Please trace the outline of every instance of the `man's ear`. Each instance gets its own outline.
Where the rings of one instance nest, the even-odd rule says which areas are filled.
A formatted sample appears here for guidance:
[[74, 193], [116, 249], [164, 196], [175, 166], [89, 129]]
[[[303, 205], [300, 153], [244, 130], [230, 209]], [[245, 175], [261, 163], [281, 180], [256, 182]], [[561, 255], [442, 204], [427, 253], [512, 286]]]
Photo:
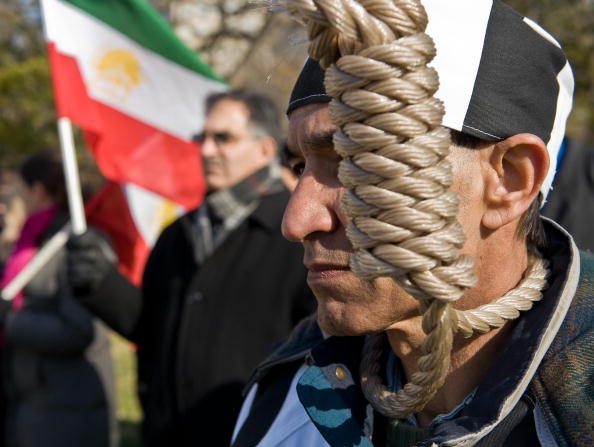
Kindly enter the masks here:
[[261, 154], [263, 158], [266, 162], [270, 162], [276, 157], [277, 153], [277, 143], [274, 138], [270, 137], [271, 136], [267, 136], [259, 139], [261, 146]]
[[485, 179], [485, 200], [486, 210], [483, 215], [482, 224], [490, 230], [495, 230], [520, 218], [535, 199], [547, 174], [549, 165], [549, 158], [547, 148], [540, 138], [531, 134], [517, 134], [495, 145], [489, 159], [490, 168]]

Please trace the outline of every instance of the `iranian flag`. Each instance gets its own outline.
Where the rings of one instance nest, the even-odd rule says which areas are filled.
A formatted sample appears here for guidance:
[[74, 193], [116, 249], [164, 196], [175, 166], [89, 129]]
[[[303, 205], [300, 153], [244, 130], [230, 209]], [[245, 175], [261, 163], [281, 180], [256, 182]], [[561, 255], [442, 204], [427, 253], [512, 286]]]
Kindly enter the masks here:
[[164, 226], [172, 221], [185, 210], [179, 205], [156, 194], [130, 183], [123, 185], [110, 182], [86, 204], [85, 209], [88, 221], [91, 225], [100, 228], [109, 234], [112, 240], [119, 259], [119, 269], [133, 284], [140, 285], [145, 264], [151, 249]]
[[[183, 211], [197, 206], [201, 201], [205, 190], [197, 147], [190, 139], [202, 128], [205, 96], [227, 88], [210, 68], [177, 38], [165, 20], [144, 0], [41, 0], [58, 116], [70, 119], [82, 129], [99, 167], [105, 177], [119, 185], [116, 203], [128, 204], [126, 211], [142, 242], [149, 247], [165, 222], [154, 224], [153, 219], [173, 218]], [[112, 214], [115, 208], [95, 205], [94, 210], [109, 209]]]

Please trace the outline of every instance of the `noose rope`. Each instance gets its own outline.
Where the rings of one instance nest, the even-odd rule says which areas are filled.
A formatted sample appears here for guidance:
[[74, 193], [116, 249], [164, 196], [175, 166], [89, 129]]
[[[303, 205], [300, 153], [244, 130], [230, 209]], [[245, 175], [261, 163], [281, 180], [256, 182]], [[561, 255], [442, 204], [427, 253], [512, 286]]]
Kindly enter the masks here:
[[452, 168], [446, 159], [450, 145], [450, 132], [441, 126], [444, 110], [443, 104], [434, 97], [439, 85], [437, 72], [426, 65], [435, 57], [435, 45], [426, 33], [427, 16], [420, 0], [287, 0], [287, 10], [306, 24], [310, 42], [309, 53], [325, 70], [325, 89], [333, 99], [330, 104], [331, 119], [338, 127], [334, 137], [335, 150], [342, 158], [339, 168], [339, 179], [347, 189], [342, 203], [349, 218], [347, 233], [354, 250], [350, 263], [352, 271], [368, 281], [380, 276], [391, 276], [402, 288], [419, 301], [424, 338], [417, 370], [402, 390], [394, 394], [381, 383], [379, 359], [384, 349], [384, 335], [367, 336], [361, 366], [361, 384], [365, 396], [377, 411], [390, 418], [402, 418], [421, 410], [443, 384], [449, 369], [453, 339], [457, 332], [468, 338], [474, 333], [485, 333], [513, 319], [541, 298], [548, 271], [545, 261], [536, 253], [531, 254], [528, 267], [519, 285], [498, 300], [473, 310], [459, 311], [450, 305], [476, 284], [472, 259], [457, 254], [466, 239], [457, 220], [458, 198], [449, 188], [452, 182]]

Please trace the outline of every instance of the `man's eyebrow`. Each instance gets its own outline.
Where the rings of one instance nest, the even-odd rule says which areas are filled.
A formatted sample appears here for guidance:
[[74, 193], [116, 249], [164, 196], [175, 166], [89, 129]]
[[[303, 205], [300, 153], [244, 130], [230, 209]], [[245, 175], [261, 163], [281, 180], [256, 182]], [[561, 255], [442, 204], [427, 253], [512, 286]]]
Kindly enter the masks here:
[[[304, 137], [301, 143], [303, 147], [306, 151], [313, 151], [327, 149], [333, 147], [333, 137], [336, 130], [332, 129], [326, 131], [310, 134]], [[301, 151], [289, 145], [286, 141], [281, 148], [281, 159], [287, 161], [301, 156]]]
[[327, 148], [333, 146], [333, 137], [336, 129], [332, 129], [326, 131], [310, 134], [303, 138], [303, 142], [304, 146], [311, 150], [312, 149], [314, 150], [318, 148]]

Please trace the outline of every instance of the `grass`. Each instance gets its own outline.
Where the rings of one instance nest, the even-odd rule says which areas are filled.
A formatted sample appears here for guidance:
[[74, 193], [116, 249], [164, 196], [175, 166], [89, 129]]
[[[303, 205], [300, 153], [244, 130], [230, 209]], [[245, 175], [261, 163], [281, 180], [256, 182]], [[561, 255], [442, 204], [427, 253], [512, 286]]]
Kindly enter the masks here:
[[113, 332], [111, 339], [112, 343], [112, 354], [113, 358], [116, 378], [117, 398], [117, 412], [120, 434], [120, 447], [138, 447], [140, 444], [140, 423], [142, 419], [142, 413], [139, 404], [136, 391], [136, 358], [133, 345], [129, 342]]

